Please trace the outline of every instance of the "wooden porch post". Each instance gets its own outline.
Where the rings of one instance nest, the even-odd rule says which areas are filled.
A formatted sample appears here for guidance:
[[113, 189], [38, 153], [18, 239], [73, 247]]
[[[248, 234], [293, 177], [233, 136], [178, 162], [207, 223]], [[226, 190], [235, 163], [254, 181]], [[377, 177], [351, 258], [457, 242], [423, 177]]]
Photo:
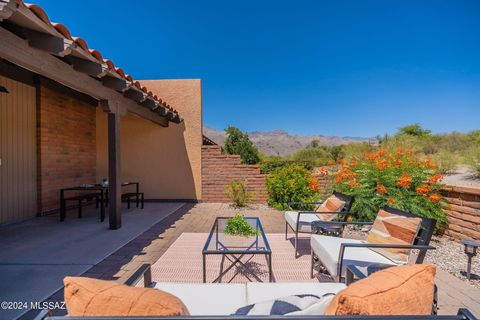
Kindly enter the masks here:
[[119, 229], [121, 226], [121, 179], [120, 134], [120, 124], [121, 116], [117, 113], [108, 113], [108, 159], [109, 181], [109, 223], [110, 229]]
[[114, 103], [111, 101], [102, 100], [101, 103], [102, 108], [108, 113], [108, 173], [109, 185], [108, 190], [109, 208], [109, 228], [113, 230], [121, 228], [121, 220], [121, 161], [120, 138], [120, 130], [121, 116], [127, 111], [121, 108], [119, 103]]

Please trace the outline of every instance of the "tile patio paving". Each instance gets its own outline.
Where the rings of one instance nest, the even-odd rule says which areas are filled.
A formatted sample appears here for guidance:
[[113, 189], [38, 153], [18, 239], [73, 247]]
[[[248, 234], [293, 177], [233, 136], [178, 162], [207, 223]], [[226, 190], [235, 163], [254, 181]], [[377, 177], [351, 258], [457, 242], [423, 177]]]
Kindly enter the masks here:
[[[191, 205], [190, 210], [185, 209], [171, 215], [166, 218], [86, 272], [83, 276], [105, 279], [115, 279], [119, 281], [124, 281], [140, 266], [145, 263], [154, 264], [166, 251], [171, 244], [184, 232], [195, 233], [208, 233], [216, 216], [232, 216], [237, 211], [224, 204], [206, 203]], [[439, 289], [439, 314], [449, 314], [456, 313], [458, 309], [467, 307], [476, 315], [480, 315], [480, 290], [471, 286], [442, 270], [438, 270], [436, 282]], [[244, 211], [245, 215], [260, 217], [266, 233], [283, 233], [285, 229], [282, 213], [274, 210]], [[58, 292], [52, 299], [60, 300], [64, 292]]]

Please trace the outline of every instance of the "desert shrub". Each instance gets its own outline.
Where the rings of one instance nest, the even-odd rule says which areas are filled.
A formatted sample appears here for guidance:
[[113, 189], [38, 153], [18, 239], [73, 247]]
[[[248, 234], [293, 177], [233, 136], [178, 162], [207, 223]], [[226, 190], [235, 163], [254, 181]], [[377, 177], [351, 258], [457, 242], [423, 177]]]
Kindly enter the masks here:
[[478, 176], [480, 176], [480, 146], [478, 145], [474, 145], [476, 146], [473, 146], [469, 149], [468, 150], [465, 157], [465, 161], [467, 165], [473, 169]]
[[387, 204], [393, 207], [423, 216], [437, 219], [437, 229], [445, 225], [447, 221], [440, 202], [442, 198], [440, 194], [441, 186], [439, 182], [443, 176], [435, 172], [436, 166], [430, 159], [420, 160], [415, 157], [410, 149], [399, 148], [394, 151], [389, 151], [382, 149], [375, 152], [365, 153], [362, 158], [345, 163], [335, 176], [335, 189], [356, 196], [352, 209], [357, 219], [371, 221], [375, 218], [378, 210]]
[[331, 153], [323, 147], [307, 147], [296, 152], [289, 158], [294, 161], [307, 162], [311, 162], [314, 166], [318, 166], [327, 165], [328, 161], [332, 159]]
[[455, 153], [444, 150], [442, 150], [432, 155], [433, 162], [434, 161], [437, 165], [437, 170], [441, 173], [448, 173], [454, 170], [461, 161], [459, 155]]
[[[269, 196], [268, 204], [280, 210], [287, 210], [292, 208], [288, 204], [288, 202], [307, 202], [316, 201], [318, 198], [318, 194], [314, 184], [316, 180], [312, 177], [310, 171], [300, 166], [294, 165], [290, 166], [282, 167], [267, 176], [266, 185]], [[301, 206], [296, 209], [311, 209], [311, 206]]]
[[350, 143], [342, 145], [342, 146], [343, 159], [345, 159], [349, 160], [353, 158], [358, 158], [362, 156], [365, 152], [368, 152], [373, 150], [376, 148], [370, 143], [366, 142], [362, 142], [356, 143]]
[[289, 166], [300, 166], [306, 169], [307, 170], [311, 170], [315, 167], [314, 163], [307, 161], [300, 161], [288, 160], [280, 158], [270, 158], [265, 160], [264, 160], [260, 163], [260, 167], [261, 173], [268, 174], [273, 172], [281, 168]]
[[246, 206], [254, 195], [254, 193], [249, 191], [248, 190], [246, 181], [243, 179], [238, 180], [232, 180], [228, 185], [225, 190], [225, 194], [230, 197], [233, 204], [238, 207], [242, 207]]
[[260, 159], [260, 155], [258, 150], [253, 144], [250, 140], [247, 134], [234, 127], [229, 127], [225, 129], [227, 136], [224, 143], [224, 150], [227, 154], [240, 155], [242, 164], [255, 164], [259, 163]]

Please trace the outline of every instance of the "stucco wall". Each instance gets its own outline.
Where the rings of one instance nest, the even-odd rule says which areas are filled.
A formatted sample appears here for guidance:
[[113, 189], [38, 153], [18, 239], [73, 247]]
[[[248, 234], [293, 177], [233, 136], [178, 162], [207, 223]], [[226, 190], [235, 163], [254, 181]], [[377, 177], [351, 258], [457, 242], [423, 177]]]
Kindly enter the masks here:
[[[146, 199], [201, 199], [201, 156], [202, 134], [202, 113], [201, 80], [151, 80], [149, 81], [141, 81], [142, 85], [146, 85], [152, 92], [160, 97], [177, 110], [184, 119], [184, 123], [178, 124], [172, 123], [166, 128], [129, 113], [122, 118], [121, 125], [121, 155], [122, 181], [137, 181], [141, 183], [141, 187]], [[101, 110], [97, 110], [97, 180], [99, 181], [108, 176], [107, 123], [107, 116]]]

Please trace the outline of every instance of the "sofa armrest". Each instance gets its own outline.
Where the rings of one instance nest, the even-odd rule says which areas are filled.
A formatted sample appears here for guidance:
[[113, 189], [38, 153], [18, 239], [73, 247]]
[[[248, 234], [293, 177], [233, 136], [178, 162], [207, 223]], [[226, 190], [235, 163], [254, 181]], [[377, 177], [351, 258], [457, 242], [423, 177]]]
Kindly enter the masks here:
[[138, 268], [124, 283], [126, 285], [131, 286], [135, 286], [141, 279], [143, 276], [144, 282], [144, 287], [148, 287], [152, 285], [151, 265], [149, 264], [144, 264]]
[[407, 249], [430, 250], [435, 250], [436, 248], [432, 246], [428, 245], [411, 245], [389, 244], [380, 244], [358, 243], [342, 243], [340, 249], [338, 263], [339, 261], [337, 272], [340, 281], [341, 278], [341, 273], [343, 265], [345, 250], [347, 247], [354, 248], [379, 248], [400, 249]]

